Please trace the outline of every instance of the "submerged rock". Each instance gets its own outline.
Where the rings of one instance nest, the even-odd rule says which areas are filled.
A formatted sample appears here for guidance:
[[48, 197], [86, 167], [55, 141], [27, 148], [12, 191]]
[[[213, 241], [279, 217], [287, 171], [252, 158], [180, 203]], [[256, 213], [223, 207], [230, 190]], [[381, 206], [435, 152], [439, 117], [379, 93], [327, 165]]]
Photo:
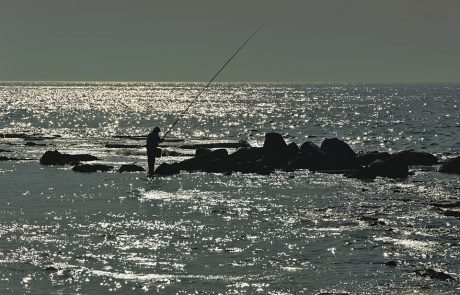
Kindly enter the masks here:
[[66, 165], [68, 164], [73, 165], [77, 165], [79, 162], [84, 161], [93, 161], [98, 160], [98, 158], [94, 156], [87, 154], [77, 154], [73, 155], [60, 153], [60, 152], [56, 150], [54, 151], [46, 151], [44, 154], [40, 159], [40, 164], [45, 165]]
[[451, 275], [444, 272], [435, 270], [436, 269], [429, 268], [428, 269], [416, 270], [415, 273], [420, 276], [424, 277], [428, 277], [434, 279], [445, 281], [455, 280]]
[[119, 172], [121, 173], [126, 172], [141, 172], [146, 170], [142, 167], [134, 164], [125, 164], [121, 166], [120, 167], [118, 171]]
[[449, 159], [447, 162], [442, 165], [439, 171], [443, 173], [456, 174], [460, 174], [460, 157], [456, 157], [456, 158]]
[[111, 171], [113, 168], [113, 166], [104, 165], [100, 164], [80, 164], [75, 166], [74, 166], [72, 170], [76, 172], [83, 172], [87, 173], [92, 172], [104, 172]]

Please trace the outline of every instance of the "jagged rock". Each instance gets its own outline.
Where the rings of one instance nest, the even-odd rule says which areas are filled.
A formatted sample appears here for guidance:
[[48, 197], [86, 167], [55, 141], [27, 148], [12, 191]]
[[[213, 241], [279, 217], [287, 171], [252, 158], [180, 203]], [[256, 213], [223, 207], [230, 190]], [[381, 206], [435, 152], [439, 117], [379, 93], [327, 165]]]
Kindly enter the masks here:
[[43, 165], [67, 165], [65, 164], [76, 165], [82, 161], [91, 161], [98, 160], [98, 158], [94, 156], [87, 154], [77, 154], [73, 155], [67, 154], [62, 154], [56, 150], [54, 151], [46, 151], [42, 157], [41, 156], [40, 163]]
[[142, 167], [134, 164], [126, 164], [121, 166], [120, 167], [118, 171], [119, 172], [121, 173], [126, 172], [139, 172], [144, 171], [146, 170]]
[[388, 159], [392, 156], [387, 152], [382, 152], [374, 151], [372, 152], [361, 154], [357, 156], [357, 160], [360, 164], [364, 166], [368, 166], [371, 163], [376, 160], [380, 160], [383, 161]]
[[281, 155], [286, 153], [288, 149], [288, 147], [286, 143], [281, 135], [277, 133], [267, 133], [266, 135], [265, 133], [265, 138], [263, 146], [264, 153], [270, 155], [274, 155], [272, 156], [277, 157]]
[[428, 277], [434, 279], [442, 280], [444, 281], [455, 280], [452, 276], [444, 272], [435, 270], [435, 269], [430, 268], [428, 269], [416, 270], [415, 273], [420, 276], [424, 277]]
[[460, 157], [456, 157], [456, 158], [449, 159], [447, 162], [442, 165], [439, 171], [443, 173], [458, 174], [460, 174]]
[[113, 166], [104, 165], [100, 164], [80, 164], [75, 166], [74, 166], [72, 170], [76, 172], [83, 172], [87, 173], [92, 172], [98, 172], [96, 171], [104, 172], [111, 171], [113, 168]]

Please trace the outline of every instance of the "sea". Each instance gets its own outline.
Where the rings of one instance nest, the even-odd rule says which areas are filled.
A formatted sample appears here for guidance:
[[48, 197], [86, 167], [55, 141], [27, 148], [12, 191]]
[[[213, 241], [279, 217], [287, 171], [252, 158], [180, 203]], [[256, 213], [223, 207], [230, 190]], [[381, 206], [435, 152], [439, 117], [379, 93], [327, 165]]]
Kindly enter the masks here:
[[[351, 179], [341, 175], [298, 170], [293, 172], [277, 171], [269, 175], [189, 173], [160, 177], [147, 177], [146, 172], [120, 173], [116, 170], [123, 164], [135, 164], [147, 168], [144, 136], [157, 125], [165, 132], [194, 99], [204, 83], [138, 82], [0, 82], [0, 155], [10, 160], [0, 161], [0, 294], [375, 294], [460, 294], [460, 220], [458, 216], [449, 216], [440, 204], [458, 206], [460, 199], [460, 176], [438, 173], [439, 165], [410, 167], [411, 175], [407, 179], [397, 180], [377, 177], [373, 182]], [[291, 83], [213, 83], [195, 102], [172, 130], [162, 148], [176, 153], [157, 159], [157, 164], [174, 162], [193, 157], [195, 150], [181, 148], [187, 144], [220, 143], [246, 141], [253, 146], [262, 146], [266, 132], [278, 132], [289, 143], [301, 144], [307, 141], [320, 145], [325, 138], [340, 138], [358, 152], [380, 151], [395, 152], [411, 149], [436, 155], [440, 162], [460, 155], [460, 84], [313, 84]], [[97, 163], [115, 166], [112, 172], [81, 173], [72, 171], [72, 166], [43, 166], [38, 162], [44, 152], [55, 150], [71, 154], [87, 153], [98, 157]], [[119, 144], [123, 147], [114, 148], [106, 144]]]

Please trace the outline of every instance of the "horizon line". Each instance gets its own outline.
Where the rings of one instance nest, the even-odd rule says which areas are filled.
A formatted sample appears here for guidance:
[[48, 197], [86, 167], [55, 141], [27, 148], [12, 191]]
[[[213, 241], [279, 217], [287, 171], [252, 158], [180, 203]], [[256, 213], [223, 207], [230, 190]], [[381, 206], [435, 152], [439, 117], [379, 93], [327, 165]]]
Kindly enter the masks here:
[[[251, 84], [378, 84], [446, 84], [460, 84], [460, 81], [347, 81], [331, 81], [327, 82], [321, 81], [214, 81], [213, 84], [242, 84], [246, 83]], [[173, 80], [169, 81], [165, 80], [156, 80], [158, 81], [150, 80], [0, 80], [0, 83], [207, 83], [208, 81], [204, 80], [200, 81], [184, 80]]]

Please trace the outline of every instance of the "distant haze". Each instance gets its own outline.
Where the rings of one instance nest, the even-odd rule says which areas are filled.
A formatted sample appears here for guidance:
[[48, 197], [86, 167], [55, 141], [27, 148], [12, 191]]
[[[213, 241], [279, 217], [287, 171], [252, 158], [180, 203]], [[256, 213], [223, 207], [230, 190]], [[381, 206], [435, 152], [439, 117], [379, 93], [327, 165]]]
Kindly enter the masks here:
[[67, 0], [0, 0], [0, 81], [28, 80], [133, 81], [207, 81], [226, 60], [259, 25], [266, 21], [266, 25], [219, 77], [219, 81], [282, 81], [305, 82], [460, 82], [460, 0], [387, 0], [383, 1], [365, 0], [282, 0]]

